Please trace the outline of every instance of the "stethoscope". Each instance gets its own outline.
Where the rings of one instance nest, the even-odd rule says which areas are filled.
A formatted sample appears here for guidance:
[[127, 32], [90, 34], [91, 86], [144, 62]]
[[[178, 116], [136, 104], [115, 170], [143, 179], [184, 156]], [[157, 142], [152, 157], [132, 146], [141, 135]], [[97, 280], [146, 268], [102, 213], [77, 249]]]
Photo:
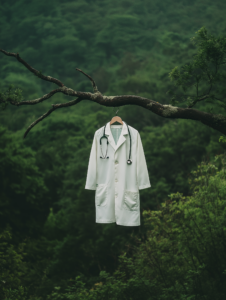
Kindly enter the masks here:
[[[100, 145], [102, 156], [100, 156], [101, 159], [105, 159], [107, 158], [108, 160], [109, 156], [107, 156], [108, 144], [109, 144], [108, 139], [108, 138], [105, 134], [105, 130], [107, 123], [104, 128], [104, 132], [102, 137], [100, 139]], [[102, 150], [102, 145], [101, 140], [102, 138], [106, 138], [107, 140], [107, 144], [106, 153], [104, 157]], [[127, 164], [130, 164], [128, 165], [132, 164], [132, 161], [130, 157], [131, 157], [131, 136], [128, 125], [126, 124], [127, 126], [130, 138], [130, 144], [129, 159], [127, 160]]]

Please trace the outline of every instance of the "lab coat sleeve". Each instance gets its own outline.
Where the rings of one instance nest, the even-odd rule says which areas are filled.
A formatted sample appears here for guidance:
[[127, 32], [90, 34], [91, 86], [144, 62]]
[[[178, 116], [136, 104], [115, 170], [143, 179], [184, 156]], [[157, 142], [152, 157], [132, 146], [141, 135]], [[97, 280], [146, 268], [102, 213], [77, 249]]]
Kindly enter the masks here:
[[142, 144], [141, 139], [139, 132], [138, 131], [137, 142], [137, 178], [138, 186], [139, 190], [151, 187], [146, 161]]
[[96, 134], [94, 134], [93, 142], [92, 145], [89, 160], [87, 175], [85, 187], [85, 189], [94, 190], [96, 190], [97, 171], [97, 145]]

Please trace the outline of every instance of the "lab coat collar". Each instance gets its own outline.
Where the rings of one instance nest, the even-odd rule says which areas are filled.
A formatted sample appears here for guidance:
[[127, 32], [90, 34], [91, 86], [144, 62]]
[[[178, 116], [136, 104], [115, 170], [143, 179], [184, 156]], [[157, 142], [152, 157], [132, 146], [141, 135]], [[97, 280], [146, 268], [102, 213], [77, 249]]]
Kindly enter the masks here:
[[108, 122], [105, 129], [105, 134], [108, 135], [108, 139], [109, 143], [114, 149], [116, 152], [118, 148], [126, 141], [126, 137], [123, 135], [127, 135], [128, 133], [127, 125], [123, 121], [122, 129], [119, 139], [117, 143], [117, 145], [116, 145], [113, 137], [111, 131], [110, 126], [110, 122]]

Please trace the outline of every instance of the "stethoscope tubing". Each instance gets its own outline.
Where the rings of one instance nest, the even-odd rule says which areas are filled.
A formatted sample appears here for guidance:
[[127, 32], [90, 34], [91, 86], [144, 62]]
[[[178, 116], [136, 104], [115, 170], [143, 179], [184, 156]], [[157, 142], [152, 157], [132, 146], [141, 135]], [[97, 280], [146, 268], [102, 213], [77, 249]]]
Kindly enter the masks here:
[[[107, 136], [105, 134], [105, 130], [107, 123], [104, 128], [104, 132], [102, 137], [100, 139], [100, 145], [101, 149], [102, 157], [99, 157], [105, 159], [110, 157], [107, 157], [107, 151], [108, 149], [106, 149], [106, 153], [105, 156], [103, 155], [102, 148], [101, 140], [102, 138], [106, 138], [107, 140], [107, 148], [108, 148], [108, 144], [109, 144]], [[131, 136], [129, 128], [126, 122], [124, 121], [127, 126], [129, 134], [130, 140], [130, 146], [129, 155], [129, 159], [127, 161], [128, 164], [132, 164], [131, 155]]]

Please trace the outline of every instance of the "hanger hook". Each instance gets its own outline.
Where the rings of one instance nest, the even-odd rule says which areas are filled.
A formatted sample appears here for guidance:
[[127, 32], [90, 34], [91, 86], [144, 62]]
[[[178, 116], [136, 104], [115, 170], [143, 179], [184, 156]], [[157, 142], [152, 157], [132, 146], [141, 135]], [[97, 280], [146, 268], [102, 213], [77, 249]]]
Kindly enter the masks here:
[[115, 114], [117, 117], [117, 114], [119, 110], [119, 107]]

